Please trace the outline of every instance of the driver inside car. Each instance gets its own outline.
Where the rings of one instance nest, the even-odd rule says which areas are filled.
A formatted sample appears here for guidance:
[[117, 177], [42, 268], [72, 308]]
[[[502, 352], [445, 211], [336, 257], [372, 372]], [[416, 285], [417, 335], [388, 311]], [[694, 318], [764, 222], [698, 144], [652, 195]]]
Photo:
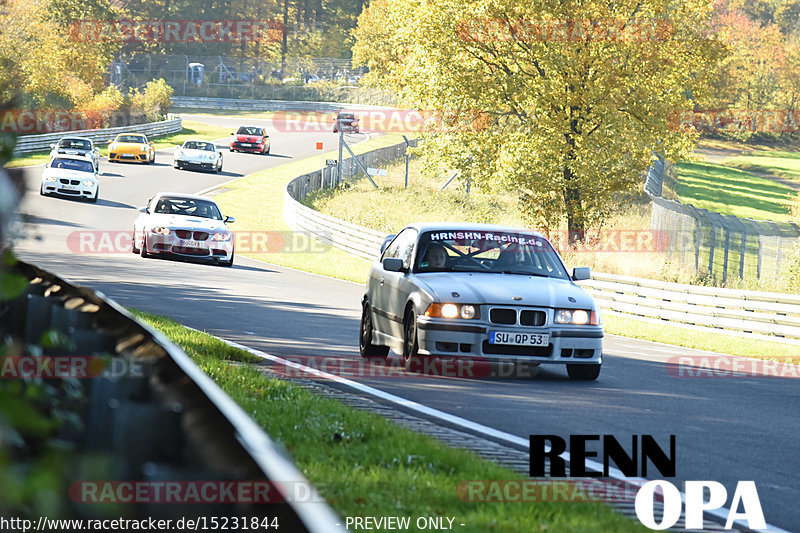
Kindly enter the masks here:
[[431, 243], [428, 247], [424, 258], [420, 265], [421, 268], [437, 269], [441, 270], [446, 268], [448, 263], [448, 255], [444, 246], [438, 243]]

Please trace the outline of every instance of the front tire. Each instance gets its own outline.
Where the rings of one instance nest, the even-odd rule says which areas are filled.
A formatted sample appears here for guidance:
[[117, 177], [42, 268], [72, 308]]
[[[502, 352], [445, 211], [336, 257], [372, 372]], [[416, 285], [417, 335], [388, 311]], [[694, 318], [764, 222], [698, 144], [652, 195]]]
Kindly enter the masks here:
[[94, 196], [95, 197], [90, 198], [89, 201], [91, 203], [97, 203], [99, 195], [99, 186]]
[[231, 254], [231, 257], [229, 261], [220, 262], [219, 265], [226, 267], [232, 267], [234, 262], [234, 258], [235, 256], [233, 251]]
[[418, 372], [422, 366], [418, 353], [417, 314], [412, 304], [406, 311], [404, 321], [404, 329], [403, 358], [406, 371], [411, 372]]
[[376, 345], [372, 343], [374, 326], [373, 327], [371, 310], [369, 305], [366, 301], [362, 307], [362, 313], [360, 325], [360, 338], [359, 347], [360, 355], [364, 358], [379, 358], [384, 359], [388, 356], [389, 346]]
[[140, 253], [140, 249], [136, 247], [136, 239], [135, 232], [133, 232], [132, 235], [132, 253], [136, 254]]
[[152, 255], [147, 252], [147, 249], [146, 234], [143, 234], [142, 249], [141, 247], [140, 254], [142, 258], [148, 258]]
[[567, 372], [570, 379], [582, 381], [592, 381], [597, 379], [600, 373], [601, 368], [601, 364], [567, 364]]

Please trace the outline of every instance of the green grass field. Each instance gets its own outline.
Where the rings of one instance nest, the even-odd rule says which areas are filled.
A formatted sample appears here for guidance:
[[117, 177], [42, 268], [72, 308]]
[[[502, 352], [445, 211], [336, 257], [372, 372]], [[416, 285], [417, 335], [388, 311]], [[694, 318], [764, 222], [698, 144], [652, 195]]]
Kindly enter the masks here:
[[714, 212], [742, 217], [770, 220], [783, 222], [789, 220], [788, 202], [794, 191], [785, 185], [776, 182], [727, 165], [705, 162], [683, 162], [675, 165], [678, 175], [677, 194], [682, 202]]
[[395, 425], [377, 414], [357, 410], [330, 399], [326, 399], [289, 383], [265, 376], [256, 366], [231, 364], [235, 361], [253, 362], [254, 356], [226, 345], [208, 335], [189, 330], [163, 317], [138, 313], [138, 317], [161, 330], [192, 357], [197, 364], [275, 440], [285, 447], [294, 462], [340, 516], [447, 516], [456, 518], [459, 530], [468, 533], [538, 531], [594, 533], [599, 531], [618, 532], [648, 531], [643, 526], [612, 511], [602, 504], [591, 502], [580, 503], [469, 501], [459, 489], [459, 484], [471, 480], [505, 480], [522, 481], [529, 478], [484, 460], [467, 451], [451, 448], [434, 439]]
[[750, 170], [768, 173], [785, 179], [791, 181], [800, 185], [800, 152], [770, 151], [764, 151], [762, 152], [757, 152], [744, 156], [737, 156], [725, 161], [725, 164], [731, 166], [745, 170]]
[[[230, 136], [230, 128], [210, 125], [196, 121], [189, 121], [183, 120], [183, 130], [177, 133], [151, 138], [155, 143], [156, 149], [168, 148], [175, 145], [182, 144], [186, 139], [198, 137], [211, 140]], [[11, 160], [5, 167], [18, 167], [44, 164], [48, 162], [50, 151], [44, 151], [27, 154]], [[101, 156], [107, 156], [107, 146], [102, 143], [98, 143]]]

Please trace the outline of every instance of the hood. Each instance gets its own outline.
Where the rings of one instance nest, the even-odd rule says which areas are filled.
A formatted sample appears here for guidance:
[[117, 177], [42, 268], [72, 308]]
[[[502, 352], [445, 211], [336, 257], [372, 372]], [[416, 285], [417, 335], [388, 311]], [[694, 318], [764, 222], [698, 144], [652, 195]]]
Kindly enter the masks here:
[[[488, 304], [561, 308], [575, 308], [594, 309], [595, 305], [592, 297], [580, 287], [567, 280], [512, 274], [486, 273], [424, 273], [416, 275], [417, 280], [430, 289], [438, 301], [448, 301], [479, 304]], [[450, 293], [457, 292], [461, 296], [454, 298]], [[521, 297], [521, 300], [513, 300], [514, 296]], [[570, 297], [576, 301], [571, 303]]]
[[227, 230], [227, 227], [222, 220], [217, 220], [199, 217], [169, 214], [154, 214], [149, 217], [148, 222], [154, 226], [159, 226], [181, 228], [210, 231], [218, 231]]
[[206, 156], [204, 154], [210, 155], [213, 160], [217, 155], [217, 151], [212, 151], [195, 149], [179, 148], [180, 151], [184, 156], [194, 158], [201, 159], [205, 159]]
[[261, 142], [262, 138], [262, 136], [252, 135], [236, 135], [236, 139], [238, 142], [255, 143]]
[[52, 176], [57, 178], [85, 180], [86, 178], [97, 182], [97, 180], [93, 172], [83, 172], [75, 170], [67, 169], [45, 168], [42, 173], [42, 178]]

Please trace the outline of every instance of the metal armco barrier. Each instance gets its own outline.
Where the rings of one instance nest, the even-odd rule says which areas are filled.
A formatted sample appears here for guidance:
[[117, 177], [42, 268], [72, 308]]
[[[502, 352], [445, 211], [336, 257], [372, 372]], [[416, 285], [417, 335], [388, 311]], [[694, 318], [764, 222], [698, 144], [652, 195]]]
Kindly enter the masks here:
[[20, 154], [41, 151], [50, 150], [50, 144], [58, 142], [63, 136], [79, 136], [91, 139], [97, 144], [105, 144], [119, 133], [142, 133], [148, 136], [156, 136], [180, 132], [182, 128], [182, 117], [172, 117], [165, 121], [103, 129], [67, 131], [46, 134], [21, 136], [17, 138], [15, 154]]
[[578, 282], [590, 293], [604, 310], [633, 318], [637, 317], [687, 325], [712, 332], [737, 335], [800, 345], [800, 295], [726, 289], [666, 282], [607, 274], [593, 273], [591, 280]]
[[44, 345], [42, 356], [82, 356], [110, 358], [110, 367], [136, 370], [73, 380], [86, 405], [74, 414], [81, 419], [80, 430], [67, 431], [59, 437], [71, 443], [78, 457], [107, 457], [110, 470], [99, 476], [100, 470], [82, 472], [86, 481], [95, 480], [142, 482], [271, 482], [277, 494], [269, 503], [253, 503], [251, 496], [237, 496], [231, 501], [203, 502], [196, 499], [181, 503], [139, 502], [105, 509], [77, 502], [69, 508], [74, 517], [103, 518], [103, 512], [116, 516], [166, 518], [206, 516], [211, 517], [277, 517], [281, 531], [343, 532], [342, 522], [274, 442], [232, 399], [181, 350], [161, 333], [134, 319], [126, 310], [99, 293], [69, 283], [34, 266], [19, 262], [12, 270], [30, 281], [24, 294], [10, 301], [0, 302], [0, 332], [30, 346], [40, 345], [42, 335], [56, 330], [70, 340], [62, 346]]
[[[593, 273], [591, 280], [580, 282], [593, 296], [605, 311], [640, 320], [662, 321], [715, 333], [752, 337], [800, 345], [800, 295], [748, 291], [689, 285], [598, 273]], [[303, 205], [299, 201], [312, 191], [331, 186], [335, 176], [335, 167], [321, 178], [319, 171], [294, 178], [287, 184], [284, 202], [284, 217], [293, 230], [309, 232], [320, 240], [361, 258], [372, 261], [377, 260], [385, 235], [374, 230], [323, 214]], [[404, 155], [405, 144], [369, 152], [359, 158], [383, 151], [379, 156], [391, 158], [393, 149], [395, 161]]]

